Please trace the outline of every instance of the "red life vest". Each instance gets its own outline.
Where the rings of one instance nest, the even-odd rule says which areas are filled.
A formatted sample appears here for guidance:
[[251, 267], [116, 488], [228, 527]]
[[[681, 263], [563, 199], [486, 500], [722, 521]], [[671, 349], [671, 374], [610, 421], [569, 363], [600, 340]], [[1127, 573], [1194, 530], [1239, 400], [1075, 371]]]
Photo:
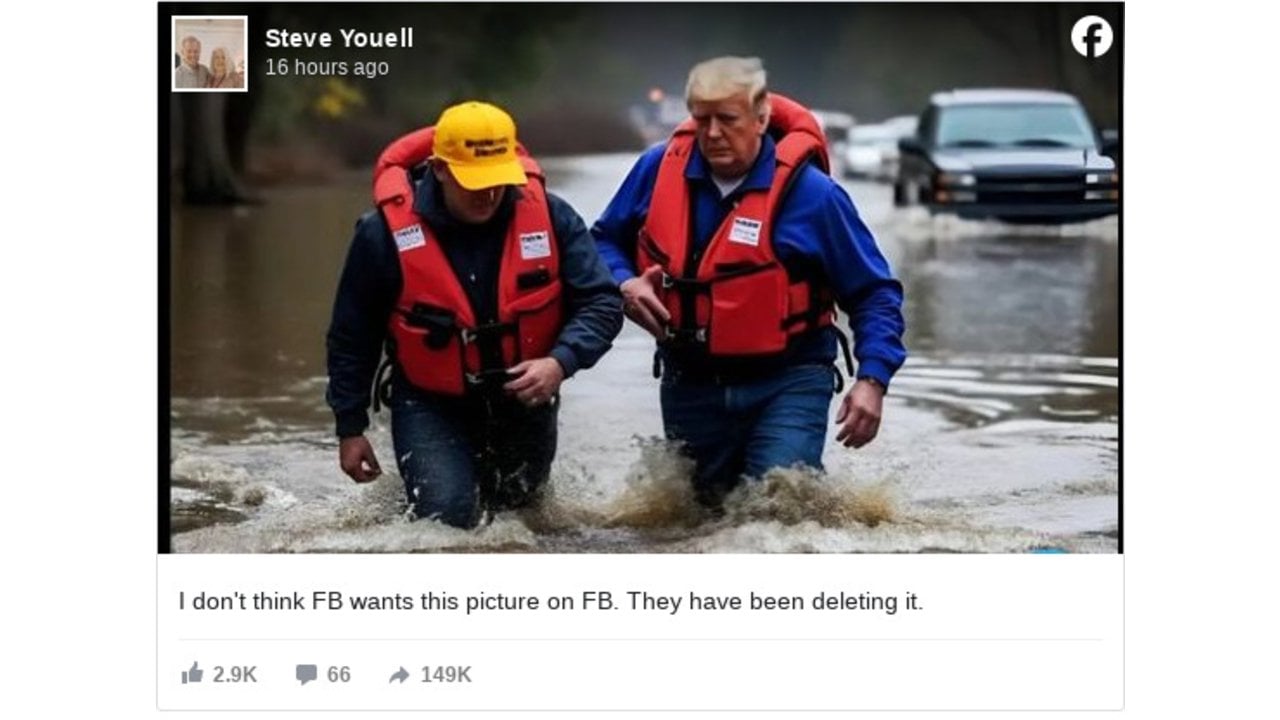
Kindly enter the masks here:
[[684, 173], [695, 146], [695, 124], [690, 118], [676, 128], [661, 162], [645, 224], [640, 231], [637, 246], [637, 266], [642, 272], [656, 264], [665, 272], [659, 296], [672, 317], [667, 342], [700, 344], [713, 356], [763, 356], [783, 352], [792, 337], [834, 323], [834, 306], [829, 292], [806, 281], [792, 282], [773, 250], [772, 236], [773, 222], [784, 197], [806, 162], [816, 158], [824, 172], [830, 172], [824, 136], [814, 116], [800, 104], [776, 94], [770, 94], [770, 130], [783, 134], [776, 144], [776, 170], [769, 190], [746, 191], [708, 243], [698, 266], [690, 266], [691, 236], [691, 201]]
[[[563, 325], [559, 256], [540, 168], [521, 146], [516, 151], [530, 181], [519, 189], [512, 220], [507, 231], [498, 279], [497, 324], [479, 327], [473, 308], [428, 223], [413, 210], [413, 188], [409, 170], [431, 156], [435, 128], [429, 126], [399, 138], [385, 149], [374, 166], [374, 197], [398, 246], [403, 285], [389, 323], [392, 353], [409, 382], [427, 391], [461, 396], [468, 384], [476, 384], [526, 359], [545, 357], [552, 348]], [[501, 366], [483, 361], [480, 342], [489, 342], [487, 336], [496, 336], [501, 348]]]

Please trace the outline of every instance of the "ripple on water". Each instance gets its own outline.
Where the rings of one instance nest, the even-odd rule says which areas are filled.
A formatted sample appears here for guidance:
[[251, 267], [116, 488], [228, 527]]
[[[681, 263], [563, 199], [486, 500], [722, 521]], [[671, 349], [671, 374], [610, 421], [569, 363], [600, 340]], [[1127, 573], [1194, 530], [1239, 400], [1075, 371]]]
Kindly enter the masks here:
[[[178, 552], [984, 552], [1024, 552], [1039, 547], [1063, 547], [1083, 551], [1114, 551], [1115, 543], [1103, 533], [1086, 538], [1057, 537], [1016, 527], [998, 527], [974, 522], [970, 513], [981, 498], [962, 503], [912, 502], [896, 477], [855, 481], [846, 475], [818, 473], [806, 468], [774, 469], [757, 481], [746, 482], [727, 497], [722, 512], [712, 513], [697, 503], [690, 485], [692, 462], [663, 440], [650, 438], [640, 442], [640, 455], [631, 468], [621, 493], [601, 493], [589, 473], [580, 468], [567, 475], [559, 464], [543, 503], [534, 510], [499, 514], [491, 523], [470, 531], [410, 518], [399, 478], [390, 472], [369, 485], [340, 485], [341, 491], [289, 504], [287, 511], [257, 512], [254, 505], [268, 505], [280, 499], [270, 488], [254, 483], [245, 470], [204, 458], [185, 457], [174, 463], [176, 515], [197, 514], [206, 522], [189, 524], [174, 536], [173, 545]], [[1104, 495], [1116, 492], [1115, 483], [1084, 481], [1056, 487], [1058, 495]], [[1013, 493], [1007, 498], [994, 494], [986, 504], [1033, 502], [1033, 494]], [[213, 510], [193, 501], [192, 492], [209, 494], [222, 504]]]

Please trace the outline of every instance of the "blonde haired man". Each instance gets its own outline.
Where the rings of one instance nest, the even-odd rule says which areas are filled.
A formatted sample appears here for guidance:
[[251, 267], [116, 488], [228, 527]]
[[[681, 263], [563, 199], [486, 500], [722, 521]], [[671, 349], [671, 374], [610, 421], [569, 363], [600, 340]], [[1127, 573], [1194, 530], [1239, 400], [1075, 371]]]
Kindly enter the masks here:
[[759, 58], [719, 57], [694, 65], [689, 75], [685, 98], [691, 117], [665, 142], [642, 155], [592, 230], [601, 253], [621, 291], [626, 315], [657, 339], [656, 367], [662, 367], [660, 397], [666, 435], [695, 459], [694, 488], [701, 502], [715, 508], [743, 478], [759, 478], [770, 468], [802, 465], [820, 469], [832, 393], [843, 381], [833, 366], [844, 337], [834, 323], [836, 305], [849, 315], [858, 363], [855, 383], [839, 404], [837, 442], [861, 448], [878, 434], [884, 392], [905, 358], [902, 289], [847, 194], [825, 171], [826, 148], [815, 118], [796, 102], [768, 92], [765, 69]]

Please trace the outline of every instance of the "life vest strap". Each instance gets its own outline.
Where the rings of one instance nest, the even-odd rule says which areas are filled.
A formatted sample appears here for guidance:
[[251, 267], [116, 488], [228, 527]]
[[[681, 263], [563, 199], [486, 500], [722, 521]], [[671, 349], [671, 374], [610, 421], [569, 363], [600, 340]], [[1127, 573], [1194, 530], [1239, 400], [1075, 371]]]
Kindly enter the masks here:
[[423, 303], [416, 303], [407, 311], [398, 307], [397, 312], [403, 316], [407, 325], [428, 331], [423, 337], [424, 343], [429, 347], [436, 350], [446, 347], [454, 335], [458, 333], [460, 329], [454, 313], [442, 308], [429, 306]]
[[836, 327], [833, 324], [836, 334], [837, 340], [842, 350], [848, 372], [851, 377], [855, 374], [852, 357], [848, 338], [840, 328]]
[[484, 369], [475, 373], [465, 372], [464, 377], [468, 385], [473, 387], [490, 386], [506, 383], [510, 378], [506, 368]]
[[515, 334], [518, 330], [518, 323], [508, 322], [506, 323], [499, 323], [481, 324], [474, 328], [462, 328], [460, 332], [460, 338], [463, 344], [471, 344], [488, 337]]
[[460, 340], [465, 350], [466, 346], [474, 344], [478, 352], [479, 370], [475, 373], [463, 371], [464, 379], [469, 386], [490, 385], [497, 381], [505, 382], [508, 377], [506, 373], [507, 366], [501, 347], [502, 338], [506, 336], [516, 336], [517, 354], [514, 360], [519, 362], [519, 353], [518, 324], [514, 322], [494, 322], [470, 328], [463, 328], [459, 334]]
[[374, 375], [374, 383], [372, 395], [373, 413], [379, 413], [382, 405], [389, 405], [391, 396], [391, 372], [393, 364], [392, 353], [384, 356]]
[[782, 323], [782, 328], [788, 330], [794, 325], [802, 323], [806, 324], [808, 329], [814, 329], [828, 325], [834, 324], [832, 318], [832, 302], [828, 294], [819, 288], [818, 284], [812, 280], [803, 280], [808, 296], [806, 309], [800, 311], [784, 317]]
[[662, 289], [674, 289], [678, 292], [684, 292], [695, 291], [706, 292], [710, 287], [712, 280], [699, 280], [695, 278], [686, 278], [672, 275], [664, 272], [661, 277]]

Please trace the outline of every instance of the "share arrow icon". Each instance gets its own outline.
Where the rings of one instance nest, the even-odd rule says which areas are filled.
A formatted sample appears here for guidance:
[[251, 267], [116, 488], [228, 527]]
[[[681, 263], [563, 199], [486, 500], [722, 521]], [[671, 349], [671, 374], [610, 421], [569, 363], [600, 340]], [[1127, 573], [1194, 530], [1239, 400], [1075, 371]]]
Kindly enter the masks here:
[[402, 665], [396, 673], [392, 674], [388, 682], [398, 681], [403, 684], [408, 678], [409, 674]]

